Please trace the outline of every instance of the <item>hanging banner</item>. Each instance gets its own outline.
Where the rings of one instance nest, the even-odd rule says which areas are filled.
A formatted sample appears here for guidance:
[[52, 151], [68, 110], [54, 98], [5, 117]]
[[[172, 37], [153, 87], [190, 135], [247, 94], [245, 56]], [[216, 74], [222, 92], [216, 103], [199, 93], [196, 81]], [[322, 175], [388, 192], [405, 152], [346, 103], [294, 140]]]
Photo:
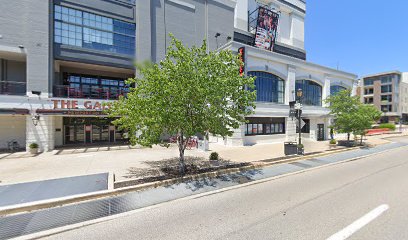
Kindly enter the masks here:
[[264, 7], [259, 7], [258, 12], [257, 24], [255, 36], [255, 45], [256, 47], [268, 50], [273, 50], [276, 38], [277, 30], [279, 19], [279, 14], [272, 11]]

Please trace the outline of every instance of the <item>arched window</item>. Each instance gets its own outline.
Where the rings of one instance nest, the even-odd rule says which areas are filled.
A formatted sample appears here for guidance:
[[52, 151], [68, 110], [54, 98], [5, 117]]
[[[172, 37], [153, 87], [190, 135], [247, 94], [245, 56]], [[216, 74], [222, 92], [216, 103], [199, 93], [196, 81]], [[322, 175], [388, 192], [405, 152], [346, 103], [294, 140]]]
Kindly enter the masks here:
[[296, 86], [295, 90], [296, 92], [299, 88], [302, 89], [303, 93], [302, 103], [305, 105], [318, 106], [322, 106], [322, 86], [315, 82], [310, 80], [297, 80], [296, 82]]
[[267, 102], [284, 103], [284, 80], [277, 76], [266, 72], [254, 71], [249, 71], [248, 75], [256, 77], [255, 84], [256, 89], [257, 93], [257, 101], [262, 102]]
[[334, 85], [330, 87], [330, 95], [334, 95], [338, 93], [339, 92], [344, 91], [342, 90], [346, 90], [348, 89], [342, 86], [336, 85]]

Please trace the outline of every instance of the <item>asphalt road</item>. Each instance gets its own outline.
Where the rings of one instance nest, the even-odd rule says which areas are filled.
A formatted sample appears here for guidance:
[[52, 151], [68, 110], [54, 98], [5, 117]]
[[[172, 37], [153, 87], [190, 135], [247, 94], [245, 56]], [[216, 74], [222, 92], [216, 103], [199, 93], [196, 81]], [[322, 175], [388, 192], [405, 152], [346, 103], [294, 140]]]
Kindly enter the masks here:
[[[225, 191], [182, 199], [139, 210], [125, 216], [120, 216], [112, 220], [80, 228], [49, 237], [48, 239], [187, 239], [326, 239], [336, 240], [341, 239], [408, 239], [408, 147], [404, 147], [355, 161], [321, 168], [267, 182], [243, 186]], [[398, 140], [408, 142], [407, 138]]]

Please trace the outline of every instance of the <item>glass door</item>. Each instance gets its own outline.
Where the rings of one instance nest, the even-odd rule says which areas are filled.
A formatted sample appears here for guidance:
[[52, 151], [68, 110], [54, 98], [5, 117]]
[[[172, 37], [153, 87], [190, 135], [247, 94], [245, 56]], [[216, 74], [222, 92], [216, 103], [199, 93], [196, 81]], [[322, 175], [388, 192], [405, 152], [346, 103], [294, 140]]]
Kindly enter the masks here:
[[101, 137], [100, 141], [103, 142], [108, 142], [109, 140], [109, 126], [107, 125], [103, 125], [105, 126], [101, 126]]
[[92, 143], [97, 143], [101, 141], [101, 130], [102, 130], [100, 126], [96, 125], [92, 125]]
[[317, 136], [317, 140], [319, 141], [323, 141], [325, 140], [325, 136], [323, 135], [325, 135], [324, 130], [324, 124], [318, 124], [317, 128], [318, 128]]

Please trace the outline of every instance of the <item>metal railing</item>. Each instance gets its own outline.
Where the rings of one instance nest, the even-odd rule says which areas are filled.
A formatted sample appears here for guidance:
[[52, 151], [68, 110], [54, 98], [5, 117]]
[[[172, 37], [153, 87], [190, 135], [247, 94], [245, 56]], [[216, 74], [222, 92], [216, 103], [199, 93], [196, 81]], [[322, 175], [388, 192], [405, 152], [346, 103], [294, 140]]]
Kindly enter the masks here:
[[22, 82], [10, 81], [0, 80], [0, 95], [15, 95], [22, 96], [26, 95], [26, 82]]
[[121, 96], [127, 96], [128, 91], [124, 90], [104, 88], [98, 87], [87, 87], [86, 89], [78, 87], [72, 87], [65, 85], [54, 85], [53, 92], [53, 96], [55, 97], [76, 98], [99, 99], [117, 100]]

